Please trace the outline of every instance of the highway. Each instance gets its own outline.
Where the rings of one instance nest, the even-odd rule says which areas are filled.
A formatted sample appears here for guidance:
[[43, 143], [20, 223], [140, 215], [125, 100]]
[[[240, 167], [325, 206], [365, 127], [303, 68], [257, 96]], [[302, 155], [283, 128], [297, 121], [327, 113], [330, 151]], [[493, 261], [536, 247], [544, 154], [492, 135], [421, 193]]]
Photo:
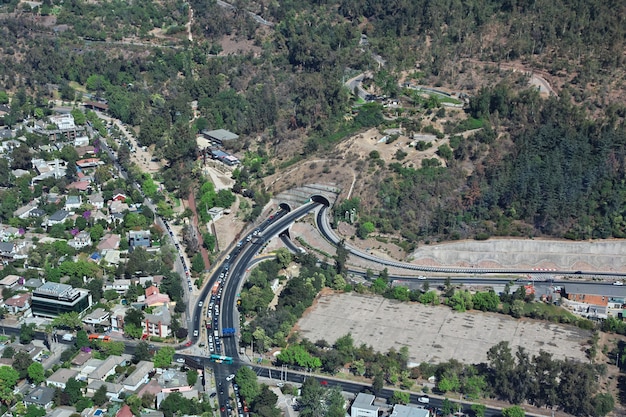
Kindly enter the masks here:
[[[531, 269], [488, 268], [439, 267], [432, 267], [401, 262], [375, 257], [356, 248], [346, 241], [344, 241], [344, 245], [351, 255], [369, 261], [377, 263], [381, 265], [399, 268], [412, 271], [432, 272], [439, 273], [472, 274], [479, 274], [483, 275], [496, 274], [536, 274], [542, 272]], [[336, 235], [330, 226], [327, 214], [326, 216], [327, 207], [322, 207], [318, 212], [316, 218], [316, 222], [318, 229], [324, 238], [337, 247], [341, 240]], [[582, 271], [560, 270], [555, 270], [551, 271], [543, 271], [543, 273], [549, 273], [553, 275], [594, 276], [622, 278], [626, 277], [626, 273], [598, 271]]]

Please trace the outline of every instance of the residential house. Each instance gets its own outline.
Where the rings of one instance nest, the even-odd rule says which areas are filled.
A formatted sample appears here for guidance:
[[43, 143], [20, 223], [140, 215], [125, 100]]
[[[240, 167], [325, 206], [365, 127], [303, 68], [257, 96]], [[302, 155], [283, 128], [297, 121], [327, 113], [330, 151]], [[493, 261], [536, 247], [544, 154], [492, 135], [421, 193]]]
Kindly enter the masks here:
[[[80, 367], [84, 366], [92, 357], [91, 349], [90, 349], [86, 351], [81, 350], [74, 358], [71, 363], [71, 365], [75, 366]], [[81, 379], [81, 376], [78, 376], [77, 379]]]
[[85, 146], [77, 146], [76, 149], [77, 153], [81, 158], [86, 155], [92, 155], [96, 152], [94, 146], [88, 145]]
[[46, 409], [49, 409], [52, 405], [55, 392], [55, 388], [44, 386], [38, 386], [24, 396], [23, 401], [26, 406], [33, 405]]
[[84, 324], [94, 326], [103, 326], [107, 328], [110, 327], [110, 313], [102, 308], [98, 308], [85, 316], [82, 320]]
[[94, 381], [87, 385], [87, 396], [92, 396], [103, 384], [106, 388], [106, 394], [107, 398], [115, 400], [119, 399], [120, 394], [124, 391], [124, 386], [121, 384], [111, 383], [104, 381]]
[[22, 294], [17, 294], [11, 297], [4, 302], [6, 308], [10, 313], [15, 314], [27, 311], [30, 307], [30, 303], [31, 293], [20, 293]]
[[[121, 214], [126, 212], [130, 210], [130, 209], [129, 205], [122, 201], [118, 200], [114, 200], [110, 202], [109, 206], [109, 210], [111, 214]], [[123, 215], [122, 218], [123, 220]]]
[[68, 245], [76, 249], [80, 249], [86, 247], [91, 246], [93, 242], [92, 242], [90, 234], [86, 231], [81, 231], [73, 238], [68, 241]]
[[102, 213], [100, 210], [97, 210], [91, 213], [91, 219], [92, 219], [94, 223], [100, 221], [98, 220], [103, 220], [108, 223], [112, 222], [111, 221], [111, 218]]
[[128, 376], [124, 381], [124, 388], [130, 392], [134, 392], [138, 390], [141, 385], [147, 383], [149, 379], [149, 374], [153, 372], [154, 366], [153, 362], [147, 361], [140, 361], [136, 366], [135, 371]]
[[144, 286], [149, 282], [157, 286], [161, 284], [162, 280], [165, 277], [162, 275], [156, 275], [152, 276], [144, 276], [139, 278], [139, 284], [143, 286]]
[[45, 210], [37, 208], [36, 208], [31, 211], [30, 210], [29, 217], [32, 218], [37, 218], [45, 216], [46, 214]]
[[166, 369], [158, 378], [159, 385], [163, 387], [162, 392], [166, 393], [190, 391], [194, 389], [188, 385], [187, 380], [187, 374], [177, 369]]
[[33, 159], [32, 162], [34, 168], [37, 172], [39, 174], [31, 179], [31, 185], [36, 182], [51, 178], [59, 179], [65, 176], [67, 171], [66, 164], [65, 162], [58, 159], [56, 159], [53, 161], [45, 161], [41, 159]]
[[70, 189], [84, 192], [88, 190], [91, 186], [91, 182], [87, 180], [83, 179], [80, 179], [66, 186], [69, 191]]
[[104, 381], [109, 376], [115, 374], [115, 368], [126, 363], [127, 359], [121, 356], [111, 355], [104, 360], [95, 370], [88, 375], [88, 383], [98, 380]]
[[131, 409], [128, 405], [124, 404], [116, 414], [115, 417], [134, 417], [133, 413]]
[[94, 168], [100, 165], [104, 164], [105, 163], [98, 158], [85, 158], [87, 159], [83, 159], [76, 161], [76, 165], [81, 169]]
[[107, 264], [114, 265], [119, 265], [121, 258], [121, 252], [118, 250], [109, 250], [105, 252], [104, 260]]
[[50, 376], [46, 380], [47, 384], [61, 389], [65, 389], [68, 380], [74, 378], [78, 377], [78, 371], [72, 369], [60, 368]]
[[171, 333], [171, 314], [168, 305], [162, 305], [153, 309], [152, 313], [145, 314], [143, 334], [151, 336], [156, 336], [164, 338], [169, 336]]
[[75, 210], [79, 208], [82, 204], [82, 200], [80, 196], [69, 195], [71, 196], [67, 196], [64, 207], [65, 210], [70, 212]]
[[34, 361], [38, 359], [42, 354], [44, 350], [40, 347], [36, 346], [32, 343], [26, 344], [28, 345], [24, 345], [17, 343], [13, 343], [10, 345], [14, 350], [16, 352], [24, 352]]
[[37, 202], [33, 201], [31, 201], [31, 202], [19, 208], [13, 212], [13, 217], [16, 217], [21, 219], [25, 219], [29, 217], [30, 217], [30, 213], [35, 209], [37, 208]]
[[17, 228], [12, 226], [4, 225], [0, 225], [0, 241], [6, 242], [7, 241], [12, 240], [16, 238], [20, 235], [20, 230]]
[[119, 280], [115, 280], [112, 282], [106, 282], [104, 285], [103, 290], [105, 291], [110, 290], [114, 290], [119, 293], [117, 294], [123, 295], [130, 287], [132, 285], [132, 281], [128, 279], [117, 279]]
[[89, 143], [89, 138], [86, 136], [79, 136], [74, 139], [74, 147], [80, 147], [87, 146]]
[[144, 302], [147, 307], [153, 307], [158, 306], [169, 305], [171, 301], [168, 294], [162, 294], [156, 286], [153, 285], [145, 289], [145, 300]]
[[62, 223], [70, 216], [69, 212], [63, 209], [61, 209], [52, 214], [47, 220], [45, 224], [46, 226], [50, 227], [54, 225]]
[[88, 198], [88, 203], [95, 208], [99, 210], [103, 208], [104, 206], [104, 199], [102, 195], [102, 193], [93, 193], [95, 194], [91, 194]]
[[87, 360], [84, 364], [80, 365], [79, 374], [80, 375], [76, 378], [82, 381], [88, 381], [89, 377], [95, 370], [101, 366], [104, 360], [92, 358]]
[[378, 417], [379, 410], [378, 406], [374, 405], [375, 397], [374, 395], [362, 393], [359, 393], [353, 402], [350, 413], [351, 417]]
[[0, 281], [0, 285], [4, 288], [11, 288], [9, 289], [16, 288], [20, 283], [20, 281], [21, 277], [17, 275], [11, 275], [8, 275], [1, 280]]
[[0, 257], [11, 260], [14, 259], [17, 253], [17, 249], [15, 243], [11, 242], [0, 242]]
[[158, 380], [153, 378], [138, 391], [137, 390], [136, 394], [139, 398], [143, 398], [144, 395], [147, 394], [153, 395], [155, 398], [155, 403], [151, 407], [160, 408], [160, 402], [156, 401], [157, 397], [162, 393], [163, 388], [158, 381]]
[[110, 316], [111, 324], [111, 331], [123, 333], [124, 323], [124, 318], [127, 308], [126, 306], [120, 305], [118, 304], [113, 308]]
[[97, 246], [97, 251], [104, 252], [110, 250], [118, 250], [120, 245], [121, 237], [117, 234], [106, 233], [102, 238]]
[[127, 197], [125, 194], [121, 193], [117, 193], [112, 197], [112, 201], [116, 201], [125, 202], [127, 198]]
[[141, 247], [148, 248], [151, 246], [150, 231], [129, 231], [129, 249], [131, 252], [134, 248]]

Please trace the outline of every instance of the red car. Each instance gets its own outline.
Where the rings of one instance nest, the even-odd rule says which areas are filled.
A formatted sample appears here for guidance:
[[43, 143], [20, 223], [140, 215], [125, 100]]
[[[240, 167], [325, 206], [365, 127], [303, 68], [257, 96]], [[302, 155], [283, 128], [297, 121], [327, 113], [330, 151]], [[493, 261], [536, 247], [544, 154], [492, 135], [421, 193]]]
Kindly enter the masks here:
[[324, 380], [323, 380], [319, 382], [321, 383], [320, 384], [324, 386], [327, 386], [328, 384], [328, 382]]
[[185, 344], [185, 346], [190, 347], [192, 345], [192, 341], [187, 341]]

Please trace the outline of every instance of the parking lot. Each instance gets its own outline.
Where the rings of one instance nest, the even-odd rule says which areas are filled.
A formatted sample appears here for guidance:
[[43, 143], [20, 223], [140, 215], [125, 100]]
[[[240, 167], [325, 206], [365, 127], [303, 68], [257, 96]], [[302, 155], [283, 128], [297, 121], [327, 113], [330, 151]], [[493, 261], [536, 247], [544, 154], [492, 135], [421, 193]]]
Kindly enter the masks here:
[[439, 363], [453, 358], [465, 363], [478, 363], [487, 361], [486, 354], [490, 347], [504, 340], [508, 341], [513, 349], [522, 346], [532, 355], [544, 350], [561, 359], [567, 358], [586, 361], [585, 354], [591, 334], [575, 327], [525, 319], [518, 320], [501, 314], [476, 312], [458, 313], [446, 306], [427, 306], [416, 303], [402, 303], [377, 296], [347, 293], [322, 296], [311, 310], [296, 324], [300, 335], [314, 342], [323, 339], [332, 344], [339, 337], [351, 332], [356, 347], [364, 343], [383, 353], [393, 347], [397, 350], [404, 345], [409, 347], [410, 362], [416, 365], [422, 362]]

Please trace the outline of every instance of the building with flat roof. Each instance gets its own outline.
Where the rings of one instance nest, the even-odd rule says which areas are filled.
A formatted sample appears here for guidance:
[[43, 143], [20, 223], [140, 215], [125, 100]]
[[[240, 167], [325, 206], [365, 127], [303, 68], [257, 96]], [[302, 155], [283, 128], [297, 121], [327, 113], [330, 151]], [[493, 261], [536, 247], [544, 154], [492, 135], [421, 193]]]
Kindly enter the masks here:
[[129, 231], [129, 247], [131, 251], [137, 247], [141, 247], [148, 248], [151, 246], [151, 242], [150, 231]]
[[426, 409], [415, 406], [396, 404], [393, 409], [392, 414], [391, 412], [390, 417], [430, 417], [430, 412]]
[[375, 396], [370, 394], [359, 393], [355, 399], [351, 407], [351, 417], [378, 417], [379, 407], [373, 404], [375, 400]]
[[88, 290], [74, 288], [70, 285], [51, 282], [48, 282], [33, 291], [31, 302], [31, 309], [34, 316], [54, 318], [61, 314], [74, 311], [75, 312], [81, 313], [87, 309], [92, 305], [92, 297]]
[[237, 140], [239, 136], [231, 132], [224, 129], [219, 129], [215, 130], [210, 130], [212, 131], [204, 130], [202, 132], [203, 136], [210, 141], [214, 145], [223, 146], [225, 142]]

